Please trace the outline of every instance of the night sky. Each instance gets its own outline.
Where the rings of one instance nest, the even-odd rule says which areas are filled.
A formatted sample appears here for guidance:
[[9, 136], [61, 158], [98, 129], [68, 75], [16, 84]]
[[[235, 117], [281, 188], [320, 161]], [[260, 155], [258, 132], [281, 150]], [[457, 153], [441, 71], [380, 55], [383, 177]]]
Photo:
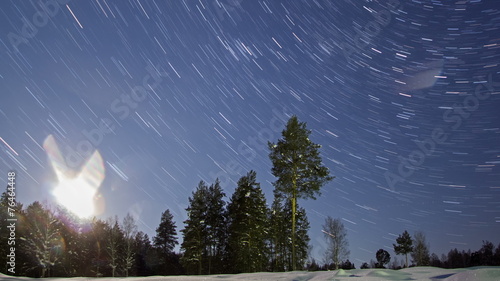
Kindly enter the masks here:
[[274, 181], [266, 141], [277, 141], [288, 118], [295, 113], [312, 131], [311, 140], [322, 145], [321, 152], [324, 163], [336, 178], [324, 187], [319, 199], [298, 202], [306, 209], [310, 221], [311, 255], [322, 260], [325, 245], [321, 226], [328, 215], [341, 218], [347, 228], [352, 260], [358, 268], [362, 262], [374, 259], [378, 248], [385, 248], [394, 256], [392, 244], [404, 230], [426, 232], [431, 252], [446, 253], [453, 248], [478, 250], [485, 239], [498, 245], [500, 229], [500, 60], [500, 4], [493, 0], [435, 1], [319, 0], [315, 1], [185, 0], [180, 1], [112, 0], [73, 1], [64, 0], [24, 1], [0, 1], [0, 185], [7, 186], [7, 171], [17, 171], [17, 200], [26, 205], [36, 200], [56, 204], [52, 190], [57, 183], [54, 171], [42, 146], [48, 136], [53, 135], [69, 168], [78, 170], [96, 148], [105, 162], [105, 178], [99, 190], [99, 218], [118, 215], [121, 220], [128, 211], [139, 219], [138, 228], [152, 236], [166, 208], [172, 210], [179, 232], [182, 228], [189, 196], [200, 180], [212, 183], [218, 176], [228, 197], [232, 194], [240, 177], [253, 168], [270, 205]]

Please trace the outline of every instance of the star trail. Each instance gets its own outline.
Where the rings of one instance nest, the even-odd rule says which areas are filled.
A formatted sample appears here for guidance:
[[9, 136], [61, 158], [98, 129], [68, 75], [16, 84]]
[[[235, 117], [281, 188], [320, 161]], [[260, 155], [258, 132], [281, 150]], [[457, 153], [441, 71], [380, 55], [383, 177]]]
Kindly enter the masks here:
[[123, 216], [128, 212], [139, 218], [139, 228], [152, 236], [164, 209], [171, 209], [179, 231], [183, 228], [189, 196], [200, 180], [212, 183], [218, 176], [227, 196], [232, 195], [238, 179], [253, 168], [270, 204], [272, 200], [273, 179], [267, 141], [276, 142], [288, 118], [294, 114], [312, 130], [311, 139], [320, 144], [324, 163], [336, 178], [325, 186], [318, 200], [298, 201], [306, 210], [310, 221], [311, 255], [321, 261], [325, 245], [321, 226], [328, 215], [342, 220], [347, 229], [351, 253], [350, 260], [357, 265], [375, 258], [375, 252], [382, 247], [393, 255], [392, 244], [401, 232], [422, 230], [426, 235], [431, 251], [439, 255], [453, 249], [479, 249], [483, 239], [499, 244], [500, 222], [500, 38], [500, 5], [494, 1], [413, 1], [393, 0], [335, 1], [213, 0], [183, 1], [137, 0], [122, 1], [104, 0], [80, 1], [63, 0], [17, 1], [0, 2], [0, 156], [1, 184], [6, 187], [8, 171], [17, 171], [17, 200], [26, 205], [36, 200], [56, 204], [53, 190], [56, 179], [42, 144], [50, 134], [54, 137], [69, 168], [77, 171], [97, 149], [104, 160], [106, 175], [99, 191], [101, 204], [98, 217]]

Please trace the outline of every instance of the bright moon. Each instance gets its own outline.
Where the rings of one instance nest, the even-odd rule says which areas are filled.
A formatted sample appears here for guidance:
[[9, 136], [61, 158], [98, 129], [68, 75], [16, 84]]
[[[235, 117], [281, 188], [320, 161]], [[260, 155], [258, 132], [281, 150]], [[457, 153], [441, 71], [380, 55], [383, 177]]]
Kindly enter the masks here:
[[68, 168], [66, 163], [57, 145], [53, 136], [49, 135], [44, 142], [43, 146], [48, 155], [50, 161], [58, 180], [58, 184], [54, 187], [53, 194], [59, 203], [73, 213], [81, 218], [86, 218], [94, 215], [94, 199], [98, 189], [105, 177], [105, 171], [102, 157], [98, 151], [96, 150], [83, 166], [78, 174], [73, 170]]
[[53, 193], [59, 203], [65, 207], [76, 215], [81, 218], [87, 218], [94, 214], [94, 197], [96, 193], [96, 189], [90, 186], [79, 177], [72, 179], [61, 179], [57, 186], [54, 188]]

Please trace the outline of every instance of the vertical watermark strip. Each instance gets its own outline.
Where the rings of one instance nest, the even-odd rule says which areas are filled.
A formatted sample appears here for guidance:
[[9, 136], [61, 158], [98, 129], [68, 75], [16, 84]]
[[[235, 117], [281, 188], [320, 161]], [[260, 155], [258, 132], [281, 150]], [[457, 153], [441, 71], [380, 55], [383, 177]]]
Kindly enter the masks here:
[[7, 208], [7, 216], [6, 223], [9, 234], [7, 242], [8, 253], [7, 258], [7, 269], [9, 273], [15, 274], [16, 260], [16, 225], [17, 221], [15, 208], [17, 204], [16, 201], [16, 173], [13, 171], [7, 173], [8, 177], [7, 196], [8, 203]]

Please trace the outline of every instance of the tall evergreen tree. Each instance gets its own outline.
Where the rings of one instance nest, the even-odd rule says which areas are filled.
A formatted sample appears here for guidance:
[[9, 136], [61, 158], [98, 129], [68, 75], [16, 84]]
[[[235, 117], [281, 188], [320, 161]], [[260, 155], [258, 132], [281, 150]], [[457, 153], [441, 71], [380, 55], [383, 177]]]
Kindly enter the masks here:
[[296, 229], [295, 260], [292, 255], [293, 251], [291, 226], [292, 208], [292, 204], [290, 200], [284, 200], [282, 196], [275, 192], [275, 198], [271, 208], [270, 221], [270, 233], [271, 271], [283, 271], [297, 269], [303, 269], [307, 261], [308, 256], [309, 244], [310, 239], [308, 233], [310, 225], [304, 208], [297, 207], [296, 222]]
[[[308, 233], [310, 226], [305, 209], [297, 205], [296, 223], [296, 227], [295, 260], [295, 265], [294, 263], [293, 256], [289, 259], [292, 264], [289, 268], [299, 270], [303, 270], [307, 262], [310, 248], [309, 244], [310, 240]], [[292, 243], [289, 244], [290, 248], [289, 252], [292, 253], [293, 245]], [[291, 210], [291, 205], [290, 201], [287, 201], [288, 206], [288, 210]], [[291, 241], [291, 236], [289, 240]]]
[[226, 253], [227, 239], [227, 230], [225, 202], [224, 200], [225, 194], [221, 188], [219, 179], [216, 179], [215, 183], [209, 186], [208, 191], [206, 217], [204, 221], [206, 225], [205, 248], [205, 254], [208, 262], [207, 267], [207, 274], [220, 273], [224, 272], [224, 265], [223, 261]]
[[87, 249], [84, 253], [85, 256], [84, 261], [85, 262], [81, 264], [89, 265], [85, 276], [92, 276], [99, 277], [104, 276], [108, 267], [109, 258], [107, 254], [106, 247], [108, 240], [109, 229], [110, 227], [108, 223], [99, 219], [93, 218], [88, 231], [84, 232], [82, 236], [84, 244]]
[[484, 266], [490, 266], [494, 265], [494, 259], [493, 261], [494, 255], [494, 246], [491, 242], [483, 240], [483, 244], [481, 248], [478, 252], [480, 256], [480, 264]]
[[23, 236], [19, 238], [25, 242], [24, 249], [28, 254], [34, 258], [36, 263], [33, 267], [39, 267], [40, 271], [40, 277], [46, 277], [50, 276], [51, 269], [60, 262], [61, 258], [60, 251], [63, 245], [62, 244], [60, 233], [59, 234], [60, 223], [51, 211], [46, 209], [37, 201], [36, 201], [27, 207], [26, 213], [27, 227], [28, 232]]
[[267, 214], [268, 212], [264, 195], [260, 187], [260, 184], [256, 182], [256, 175], [255, 171], [249, 171], [247, 175], [240, 178], [238, 182], [238, 186], [232, 196], [227, 208], [229, 229], [228, 236], [229, 255], [232, 265], [232, 272], [255, 272], [264, 270], [267, 256], [266, 250], [267, 226]]
[[334, 178], [329, 175], [328, 167], [323, 166], [319, 151], [320, 145], [313, 143], [309, 138], [311, 131], [306, 128], [306, 123], [298, 121], [297, 116], [292, 116], [289, 120], [285, 129], [282, 133], [282, 139], [278, 140], [277, 144], [269, 142], [268, 144], [270, 151], [269, 156], [273, 165], [272, 172], [274, 176], [278, 178], [274, 184], [276, 189], [280, 192], [286, 195], [291, 202], [292, 223], [291, 228], [292, 260], [293, 270], [296, 270], [296, 229], [297, 199], [301, 198], [306, 199], [311, 198], [315, 199], [315, 195], [319, 194], [321, 187]]
[[402, 234], [396, 239], [397, 245], [393, 243], [394, 250], [397, 255], [401, 254], [405, 255], [406, 259], [405, 267], [408, 267], [408, 254], [412, 252], [413, 248], [412, 244], [413, 242], [411, 237], [409, 233], [405, 230], [403, 234]]
[[55, 214], [60, 222], [60, 226], [59, 231], [61, 238], [64, 242], [64, 246], [61, 250], [62, 259], [58, 266], [55, 268], [54, 273], [58, 276], [64, 276], [68, 277], [83, 276], [85, 273], [85, 265], [83, 261], [85, 254], [85, 246], [82, 242], [82, 235], [78, 232], [82, 225], [72, 212], [61, 206], [57, 206], [55, 210]]
[[205, 241], [207, 234], [207, 229], [205, 220], [207, 216], [207, 199], [209, 195], [208, 186], [201, 180], [196, 189], [189, 198], [189, 205], [186, 210], [187, 212], [187, 220], [184, 221], [185, 227], [181, 232], [183, 233], [183, 241], [180, 248], [184, 251], [181, 261], [188, 274], [202, 274], [203, 257], [205, 248]]
[[155, 246], [160, 249], [162, 253], [166, 256], [172, 253], [175, 246], [178, 244], [176, 227], [173, 218], [173, 216], [168, 208], [162, 213], [159, 226], [156, 229], [156, 235], [153, 239]]
[[151, 251], [152, 247], [151, 242], [147, 234], [141, 231], [138, 231], [135, 236], [134, 241], [135, 256], [134, 261], [135, 265], [133, 270], [137, 276], [146, 276], [151, 274], [151, 269], [149, 265], [148, 259], [151, 255]]
[[285, 270], [285, 260], [288, 255], [287, 250], [288, 249], [287, 244], [290, 231], [290, 228], [287, 223], [286, 218], [286, 214], [283, 208], [284, 204], [283, 203], [284, 200], [281, 194], [277, 192], [274, 192], [274, 199], [268, 216], [269, 218], [269, 239], [270, 261], [270, 270], [276, 272]]
[[173, 248], [178, 244], [176, 226], [174, 222], [173, 216], [168, 208], [162, 213], [159, 226], [156, 229], [156, 235], [153, 239], [154, 245], [158, 251], [159, 264], [164, 270], [160, 273], [165, 274], [170, 273], [166, 270], [174, 257]]
[[414, 249], [411, 255], [413, 262], [418, 266], [426, 266], [430, 265], [430, 261], [429, 246], [426, 241], [426, 238], [424, 233], [420, 231], [416, 231], [414, 235]]
[[492, 265], [499, 266], [500, 266], [500, 243], [496, 248], [495, 252], [494, 253], [493, 260], [494, 258], [494, 264]]
[[325, 219], [325, 223], [323, 226], [323, 230], [324, 236], [327, 241], [327, 249], [325, 254], [326, 256], [327, 262], [333, 262], [335, 268], [333, 269], [338, 269], [341, 263], [347, 259], [348, 259], [350, 252], [348, 248], [349, 244], [347, 240], [347, 232], [341, 220], [339, 219], [334, 219], [329, 216]]

